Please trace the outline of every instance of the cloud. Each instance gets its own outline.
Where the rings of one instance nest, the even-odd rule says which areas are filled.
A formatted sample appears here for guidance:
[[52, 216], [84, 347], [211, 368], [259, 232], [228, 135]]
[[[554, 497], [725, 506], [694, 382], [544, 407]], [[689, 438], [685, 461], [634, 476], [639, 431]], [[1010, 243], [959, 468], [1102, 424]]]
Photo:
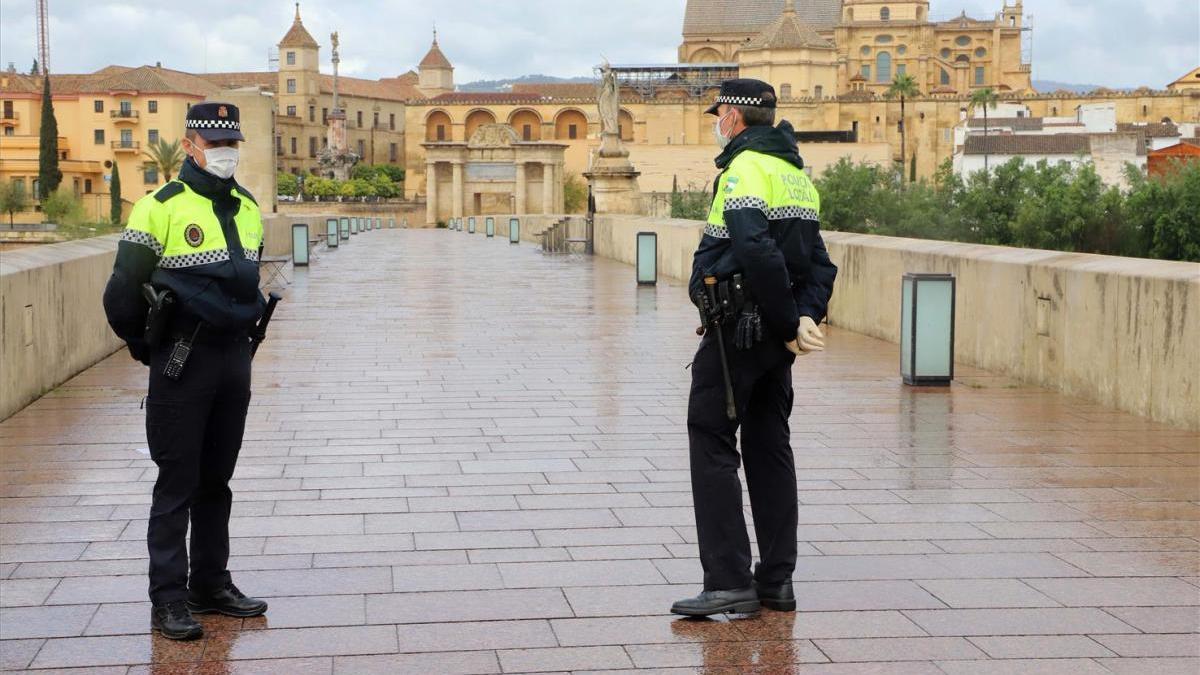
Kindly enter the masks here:
[[[304, 0], [300, 6], [305, 25], [322, 46], [323, 69], [329, 70], [329, 32], [339, 30], [345, 71], [363, 77], [392, 77], [416, 66], [428, 48], [435, 21], [442, 49], [455, 65], [457, 82], [541, 73], [562, 76], [588, 75], [603, 56], [615, 63], [674, 62], [686, 0], [449, 0], [427, 1]], [[293, 3], [276, 1], [210, 0], [196, 5], [145, 0], [51, 0], [51, 67], [57, 72], [89, 72], [110, 64], [136, 65], [156, 63], [188, 71], [264, 70], [270, 49], [292, 24]], [[1131, 3], [1127, 0], [1024, 0], [1026, 13], [1033, 16], [1034, 78], [1122, 87], [1161, 86], [1200, 63], [1200, 4], [1193, 0], [1155, 0], [1149, 3]], [[36, 54], [34, 3], [23, 0], [0, 0], [0, 65], [11, 61], [26, 71]], [[999, 10], [1005, 0], [932, 0], [932, 16], [946, 19], [963, 11], [974, 17], [989, 17]]]

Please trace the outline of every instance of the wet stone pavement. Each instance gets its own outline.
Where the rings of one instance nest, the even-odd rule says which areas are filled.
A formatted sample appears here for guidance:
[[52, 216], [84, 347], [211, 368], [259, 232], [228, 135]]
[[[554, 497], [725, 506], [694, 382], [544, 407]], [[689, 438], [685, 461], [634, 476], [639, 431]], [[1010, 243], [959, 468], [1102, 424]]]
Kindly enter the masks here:
[[205, 639], [176, 644], [147, 633], [145, 522], [155, 468], [144, 453], [144, 369], [122, 353], [98, 364], [0, 425], [0, 667], [106, 673], [470, 673], [622, 671], [677, 673], [1196, 673], [1200, 667], [1200, 436], [965, 368], [950, 389], [916, 390], [899, 385], [896, 346], [833, 329], [828, 353], [798, 361], [793, 425], [800, 503], [799, 612], [707, 621], [676, 620], [665, 612], [673, 599], [696, 592], [700, 579], [688, 476], [684, 413], [695, 318], [679, 284], [636, 289], [631, 268], [608, 260], [543, 255], [534, 248], [448, 231], [394, 231], [364, 233], [295, 274], [258, 360], [246, 439], [236, 477], [231, 568], [242, 590], [270, 599], [268, 616], [248, 620], [204, 617]]

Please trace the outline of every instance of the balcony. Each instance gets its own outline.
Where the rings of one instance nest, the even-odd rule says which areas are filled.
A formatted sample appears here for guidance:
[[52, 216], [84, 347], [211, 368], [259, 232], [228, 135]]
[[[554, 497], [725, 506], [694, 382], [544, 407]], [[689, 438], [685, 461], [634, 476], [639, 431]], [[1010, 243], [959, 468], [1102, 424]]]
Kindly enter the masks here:
[[19, 114], [15, 111], [7, 111], [0, 113], [0, 127], [13, 127], [17, 126], [19, 118]]
[[118, 123], [137, 123], [139, 120], [139, 112], [135, 110], [124, 110], [118, 109], [110, 111], [110, 116], [113, 122]]
[[110, 145], [113, 151], [118, 152], [140, 152], [140, 142], [133, 140], [113, 140]]

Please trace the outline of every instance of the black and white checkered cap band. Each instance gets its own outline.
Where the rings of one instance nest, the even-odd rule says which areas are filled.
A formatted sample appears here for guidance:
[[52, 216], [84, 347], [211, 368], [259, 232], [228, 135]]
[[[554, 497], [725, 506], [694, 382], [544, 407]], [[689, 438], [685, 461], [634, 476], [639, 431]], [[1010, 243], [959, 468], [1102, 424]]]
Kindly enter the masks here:
[[222, 128], [227, 129], [240, 130], [240, 122], [229, 120], [202, 120], [190, 119], [185, 121], [185, 128], [196, 129]]
[[724, 95], [716, 97], [716, 103], [721, 104], [738, 105], [755, 106], [759, 106], [763, 105], [763, 99], [759, 98], [734, 96], [722, 96]]

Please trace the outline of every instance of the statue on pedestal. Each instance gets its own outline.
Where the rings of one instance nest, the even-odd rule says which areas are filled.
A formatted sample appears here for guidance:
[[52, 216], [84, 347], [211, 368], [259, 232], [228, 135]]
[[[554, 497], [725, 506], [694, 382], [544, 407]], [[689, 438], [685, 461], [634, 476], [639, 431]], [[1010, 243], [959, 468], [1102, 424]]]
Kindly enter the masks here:
[[331, 34], [333, 72], [333, 106], [327, 118], [327, 143], [317, 156], [322, 175], [338, 180], [345, 180], [349, 178], [350, 170], [360, 159], [357, 155], [349, 150], [346, 127], [346, 113], [340, 106], [338, 91], [339, 76], [338, 71], [340, 60], [338, 35], [336, 31]]
[[601, 124], [601, 143], [599, 154], [601, 158], [623, 158], [628, 156], [628, 151], [621, 145], [619, 117], [619, 86], [616, 76], [609, 63], [605, 61], [600, 67], [602, 77], [599, 85], [598, 98], [598, 105]]
[[596, 213], [642, 213], [644, 201], [638, 186], [637, 178], [639, 174], [628, 159], [629, 151], [622, 144], [620, 130], [620, 116], [619, 85], [615, 72], [606, 60], [598, 69], [601, 74], [597, 97], [601, 131], [601, 144], [588, 171], [583, 174], [588, 179]]

